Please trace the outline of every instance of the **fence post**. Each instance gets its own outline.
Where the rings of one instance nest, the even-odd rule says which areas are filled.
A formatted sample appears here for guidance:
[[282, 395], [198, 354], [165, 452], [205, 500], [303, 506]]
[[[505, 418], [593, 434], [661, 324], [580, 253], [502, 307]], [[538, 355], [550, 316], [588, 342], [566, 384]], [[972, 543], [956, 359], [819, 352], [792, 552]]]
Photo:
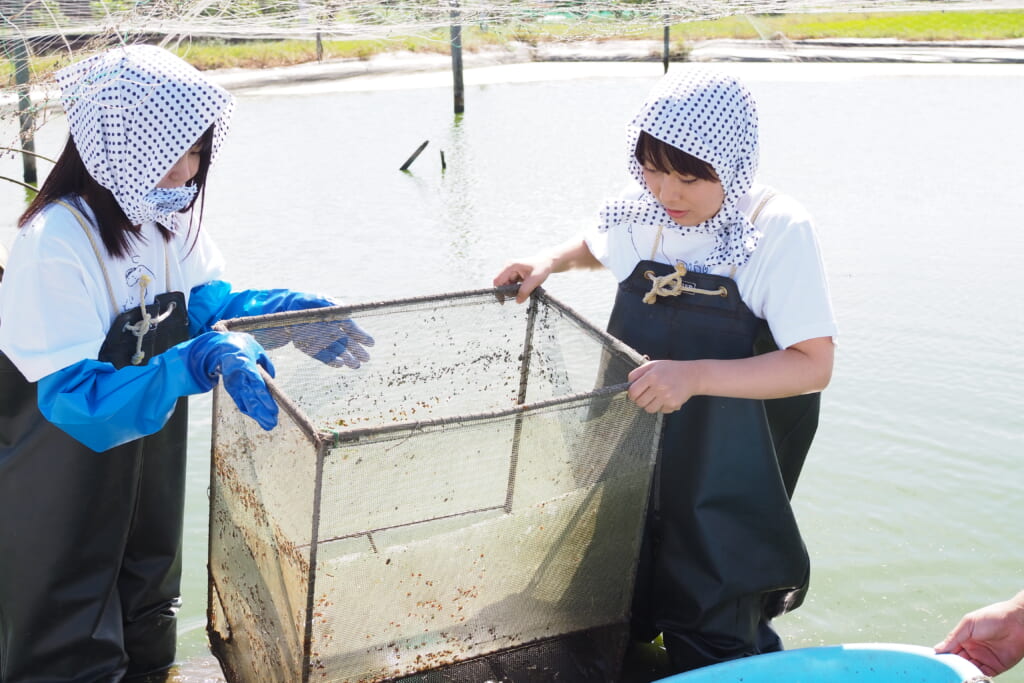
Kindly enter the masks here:
[[460, 16], [458, 0], [451, 0], [451, 24], [450, 29], [454, 100], [454, 114], [460, 114], [464, 113], [464, 91]]
[[[29, 58], [30, 54], [29, 45], [24, 35], [14, 36], [8, 41], [4, 41], [5, 50], [12, 63], [14, 70], [16, 90], [18, 96], [19, 140], [22, 151], [23, 181], [34, 188], [38, 183], [34, 144], [34, 135], [35, 119], [30, 90], [31, 75]], [[9, 22], [16, 28], [24, 27], [26, 20], [27, 5], [25, 0], [19, 1], [20, 11], [15, 11]]]
[[36, 163], [34, 152], [34, 128], [35, 120], [30, 91], [30, 75], [28, 47], [26, 41], [22, 39], [14, 43], [12, 59], [15, 70], [15, 80], [18, 94], [19, 130], [20, 143], [23, 151], [22, 157], [23, 165], [23, 180], [27, 185], [37, 186], [38, 182]]
[[670, 28], [669, 19], [666, 15], [664, 19], [663, 38], [663, 65], [664, 71], [666, 74], [669, 68], [670, 54]]

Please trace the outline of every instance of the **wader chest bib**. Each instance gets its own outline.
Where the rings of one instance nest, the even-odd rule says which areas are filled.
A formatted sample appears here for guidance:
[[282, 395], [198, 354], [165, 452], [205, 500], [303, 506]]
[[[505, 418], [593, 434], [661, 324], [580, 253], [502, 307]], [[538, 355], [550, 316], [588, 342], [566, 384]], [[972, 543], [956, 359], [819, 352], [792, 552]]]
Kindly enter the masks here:
[[[0, 353], [0, 518], [0, 679], [3, 683], [120, 681], [123, 677], [165, 669], [174, 662], [180, 584], [187, 427], [187, 401], [181, 398], [168, 422], [159, 432], [97, 454], [47, 421], [38, 410], [36, 384], [28, 382], [6, 356]], [[146, 312], [155, 319], [162, 318], [142, 337], [143, 365], [149, 358], [188, 338], [188, 320], [182, 292], [159, 294]], [[142, 319], [138, 307], [116, 317], [98, 358], [119, 368], [129, 364], [137, 351], [137, 337], [126, 327]]]
[[[633, 616], [635, 636], [647, 640], [662, 632], [674, 668], [681, 671], [747, 655], [781, 649], [781, 643], [767, 621], [801, 603], [809, 579], [809, 561], [789, 501], [816, 427], [820, 394], [767, 401], [699, 396], [692, 397], [680, 410], [665, 416], [661, 451], [637, 577]], [[744, 358], [776, 348], [766, 325], [741, 301], [735, 282], [727, 277], [687, 273], [683, 278], [684, 287], [725, 292], [724, 296], [682, 292], [676, 296], [658, 297], [654, 304], [642, 303], [652, 284], [645, 272], [662, 277], [675, 271], [671, 266], [643, 260], [620, 286], [607, 330], [649, 358], [679, 360]]]

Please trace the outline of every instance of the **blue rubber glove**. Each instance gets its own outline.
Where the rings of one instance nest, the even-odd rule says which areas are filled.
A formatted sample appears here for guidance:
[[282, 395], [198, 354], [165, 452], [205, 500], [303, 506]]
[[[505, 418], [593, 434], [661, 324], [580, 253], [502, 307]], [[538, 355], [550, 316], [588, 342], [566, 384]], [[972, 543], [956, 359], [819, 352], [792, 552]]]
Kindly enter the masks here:
[[323, 296], [282, 289], [231, 291], [231, 285], [225, 281], [215, 280], [196, 287], [191, 290], [188, 303], [191, 336], [195, 336], [211, 329], [214, 324], [220, 320], [289, 311], [312, 309], [335, 305], [333, 301]]
[[265, 351], [251, 335], [234, 332], [208, 332], [191, 340], [186, 363], [191, 373], [197, 377], [205, 377], [210, 383], [210, 389], [215, 384], [218, 374], [223, 379], [224, 387], [242, 413], [252, 418], [265, 430], [271, 430], [277, 423], [278, 408], [256, 366], [262, 366], [272, 378], [275, 373], [273, 366]]
[[369, 354], [365, 347], [374, 345], [374, 339], [350, 318], [337, 321], [328, 321], [298, 325], [287, 329], [296, 348], [311, 357], [331, 367], [339, 367], [359, 368], [362, 362], [369, 360]]
[[[231, 291], [230, 283], [217, 280], [192, 288], [189, 301], [190, 332], [195, 335], [207, 330], [219, 320], [289, 311], [313, 309], [336, 305], [334, 301], [322, 296], [283, 289]], [[350, 318], [341, 321], [306, 324], [254, 332], [259, 342], [267, 349], [277, 348], [292, 341], [297, 348], [311, 357], [332, 367], [357, 368], [370, 357], [366, 347], [374, 345], [374, 339]]]
[[145, 366], [127, 366], [116, 370], [112, 364], [95, 360], [85, 360], [39, 379], [37, 401], [41, 412], [47, 420], [93, 450], [100, 452], [158, 431], [166, 424], [179, 397], [207, 392], [215, 385], [218, 373], [224, 375], [226, 388], [242, 411], [253, 416], [265, 428], [276, 423], [277, 406], [269, 395], [255, 366], [260, 363], [273, 377], [273, 369], [262, 350], [251, 337], [237, 333], [208, 333], [177, 345], [154, 357]]

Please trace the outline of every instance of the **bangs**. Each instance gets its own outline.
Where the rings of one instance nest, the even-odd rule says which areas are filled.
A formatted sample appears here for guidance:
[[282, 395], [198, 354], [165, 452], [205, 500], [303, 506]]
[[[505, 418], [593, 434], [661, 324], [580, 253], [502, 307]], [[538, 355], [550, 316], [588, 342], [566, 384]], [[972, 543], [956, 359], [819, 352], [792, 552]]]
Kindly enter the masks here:
[[214, 136], [214, 129], [216, 124], [213, 124], [205, 130], [196, 143], [199, 147], [201, 152], [207, 155], [212, 156]]
[[204, 187], [212, 161], [215, 127], [216, 123], [207, 128], [196, 142], [199, 148], [200, 156], [200, 162], [196, 174], [189, 184], [199, 185], [200, 190]]
[[641, 130], [636, 146], [635, 157], [640, 164], [648, 166], [664, 173], [675, 173], [715, 182], [720, 181], [713, 167], [708, 163], [656, 138], [645, 131]]

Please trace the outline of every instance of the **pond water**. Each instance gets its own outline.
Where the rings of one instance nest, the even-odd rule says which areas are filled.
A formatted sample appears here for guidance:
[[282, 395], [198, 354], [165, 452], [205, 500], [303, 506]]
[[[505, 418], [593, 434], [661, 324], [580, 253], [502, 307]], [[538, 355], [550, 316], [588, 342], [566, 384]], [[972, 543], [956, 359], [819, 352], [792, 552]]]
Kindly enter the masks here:
[[[762, 129], [761, 179], [800, 199], [816, 216], [841, 330], [834, 379], [824, 396], [821, 426], [794, 501], [812, 560], [811, 589], [804, 607], [776, 622], [789, 647], [879, 641], [932, 645], [965, 613], [1024, 589], [1024, 406], [1022, 220], [1024, 65], [729, 63], [716, 66], [743, 76], [759, 101]], [[285, 287], [329, 293], [357, 303], [487, 287], [504, 261], [565, 239], [591, 222], [601, 197], [617, 191], [625, 178], [622, 126], [662, 71], [659, 63], [641, 64], [536, 64], [467, 70], [466, 116], [452, 117], [449, 73], [370, 77], [241, 91], [233, 128], [210, 182], [205, 223], [229, 259], [229, 278], [236, 287]], [[193, 401], [180, 656], [198, 662], [204, 658], [207, 501], [210, 397]], [[584, 315], [603, 324], [611, 305], [615, 284], [608, 273], [555, 275], [547, 289]], [[9, 246], [23, 201], [21, 190], [0, 182], [0, 240]], [[39, 133], [37, 150], [56, 156], [64, 140], [63, 122], [58, 116]], [[423, 140], [431, 141], [407, 174], [397, 169]], [[4, 157], [0, 175], [19, 175], [18, 163]], [[999, 680], [1024, 683], [1024, 668]]]

